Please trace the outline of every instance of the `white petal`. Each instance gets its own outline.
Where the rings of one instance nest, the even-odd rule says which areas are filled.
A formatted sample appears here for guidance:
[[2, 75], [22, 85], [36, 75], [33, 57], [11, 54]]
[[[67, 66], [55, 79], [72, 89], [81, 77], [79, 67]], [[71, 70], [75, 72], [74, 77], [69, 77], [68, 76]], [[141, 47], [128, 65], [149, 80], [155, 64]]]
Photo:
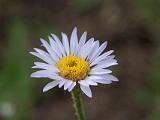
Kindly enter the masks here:
[[60, 88], [65, 84], [66, 80], [61, 80], [59, 83], [59, 88]]
[[33, 66], [32, 68], [36, 68], [45, 69], [51, 71], [56, 72], [60, 71], [55, 67], [53, 66], [55, 65], [50, 65], [45, 63], [39, 62], [35, 62], [33, 63], [37, 66]]
[[107, 42], [104, 42], [99, 48], [97, 55], [95, 57], [100, 55], [104, 50], [107, 46]]
[[56, 80], [62, 80], [62, 77], [61, 77], [57, 74], [52, 71], [44, 70], [40, 70], [38, 71], [37, 71], [31, 74], [31, 77], [38, 78], [48, 78]]
[[67, 80], [67, 82], [65, 82], [64, 86], [64, 90], [67, 90], [69, 86], [74, 82], [70, 80]]
[[41, 59], [45, 62], [50, 64], [54, 64], [54, 61], [52, 60], [51, 59], [47, 54], [42, 54], [35, 52], [31, 52], [29, 53]]
[[49, 78], [51, 79], [58, 80], [60, 81], [65, 79], [63, 78], [57, 74], [53, 74], [55, 75], [51, 75]]
[[81, 85], [88, 86], [90, 85], [85, 81], [87, 80], [80, 80], [78, 83]]
[[40, 49], [36, 48], [34, 48], [35, 51], [46, 58], [48, 61], [49, 62], [51, 63], [49, 64], [54, 64], [55, 62], [48, 53]]
[[43, 92], [45, 92], [51, 89], [56, 86], [57, 86], [59, 81], [53, 81], [51, 82], [44, 86], [46, 87], [43, 88]]
[[90, 88], [91, 87], [87, 86], [80, 85], [81, 90], [89, 97], [92, 97], [92, 93]]
[[73, 87], [74, 88], [76, 84], [76, 82], [73, 82], [69, 88], [68, 86], [68, 90], [69, 92], [72, 91]]
[[116, 61], [114, 60], [118, 61], [115, 59], [115, 55], [110, 55], [108, 56], [101, 61], [99, 62], [106, 61], [108, 62], [113, 60]]
[[62, 35], [62, 42], [67, 55], [71, 54], [70, 53], [69, 46], [69, 41], [67, 35], [65, 33], [61, 33]]
[[89, 74], [93, 75], [91, 74], [96, 75], [97, 74], [98, 75], [103, 74], [112, 73], [112, 71], [108, 69], [104, 69], [98, 67], [91, 69], [91, 70]]
[[102, 75], [104, 79], [114, 81], [119, 81], [118, 78], [117, 78], [114, 76], [110, 74], [105, 74], [103, 75]]
[[114, 59], [115, 57], [115, 55], [110, 55], [108, 56], [103, 60], [111, 59]]
[[92, 81], [103, 84], [109, 84], [113, 82], [111, 80], [101, 79], [95, 79]]
[[60, 40], [55, 34], [51, 34], [51, 35], [57, 44], [57, 46], [63, 55], [64, 56], [66, 56], [64, 48]]
[[100, 76], [94, 75], [92, 75], [87, 78], [92, 80], [95, 79], [104, 79]]
[[42, 38], [40, 39], [43, 45], [46, 49], [54, 61], [57, 62], [58, 58], [58, 57], [55, 52], [54, 50], [53, 52], [53, 50], [49, 44], [47, 43], [49, 42], [47, 42], [43, 39]]
[[113, 65], [117, 65], [117, 63], [118, 65], [117, 60], [113, 59], [109, 60], [106, 60], [98, 63], [97, 66], [98, 67], [102, 68], [106, 68], [112, 66]]
[[71, 54], [75, 54], [77, 52], [78, 42], [77, 30], [76, 26], [73, 30], [72, 35], [71, 33], [70, 46], [70, 50]]
[[87, 32], [84, 32], [81, 37], [79, 41], [78, 50], [82, 49], [81, 48], [85, 43], [87, 35]]
[[94, 54], [93, 54], [91, 59], [90, 57], [90, 61], [92, 61], [97, 57], [103, 52], [107, 45], [107, 42], [105, 42], [97, 49], [99, 50], [96, 50]]
[[95, 43], [93, 49], [89, 55], [88, 54], [88, 58], [91, 64], [91, 61], [96, 54], [97, 54], [99, 46], [99, 41], [95, 41]]
[[54, 41], [52, 37], [49, 36], [49, 38], [50, 44], [52, 48], [60, 59], [62, 57], [62, 53], [60, 51], [58, 47], [58, 44]]
[[94, 81], [91, 79], [86, 79], [86, 82], [90, 85], [97, 86], [98, 84]]
[[85, 59], [89, 54], [91, 52], [93, 47], [94, 47], [93, 40], [94, 42], [94, 38], [90, 38], [92, 39], [89, 39], [85, 45], [81, 47], [80, 52], [80, 54], [79, 55], [83, 58]]
[[113, 50], [109, 50], [111, 51], [106, 52], [103, 54], [97, 57], [90, 65], [91, 66], [92, 66], [103, 60], [109, 55], [113, 52]]
[[44, 77], [48, 77], [48, 78], [55, 75], [56, 74], [46, 70], [40, 70], [38, 71], [37, 71], [31, 74], [31, 77], [39, 78]]

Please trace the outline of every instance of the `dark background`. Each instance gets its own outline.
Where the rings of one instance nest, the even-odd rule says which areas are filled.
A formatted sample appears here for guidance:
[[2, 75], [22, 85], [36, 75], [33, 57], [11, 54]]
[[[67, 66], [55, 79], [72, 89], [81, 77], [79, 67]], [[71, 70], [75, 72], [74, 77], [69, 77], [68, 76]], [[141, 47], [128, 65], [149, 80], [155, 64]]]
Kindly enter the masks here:
[[89, 38], [93, 36], [103, 42], [107, 40], [109, 43], [108, 49], [114, 49], [119, 65], [112, 68], [114, 74], [119, 78], [119, 82], [116, 82], [110, 85], [100, 85], [97, 87], [92, 87], [93, 98], [91, 99], [83, 95], [87, 120], [160, 120], [160, 36], [160, 0], [20, 0], [0, 0], [0, 82], [0, 120], [76, 120], [73, 109], [70, 94], [62, 89], [58, 89], [56, 88], [44, 94], [42, 92], [42, 87], [49, 81], [46, 79], [31, 79], [30, 75], [33, 71], [31, 68], [36, 59], [28, 53], [33, 50], [33, 47], [40, 47], [40, 43], [39, 38], [45, 38], [47, 41], [47, 37], [50, 33], [54, 33], [60, 36], [60, 32], [66, 32], [69, 36], [73, 28], [77, 25], [79, 37], [86, 30], [89, 34]]

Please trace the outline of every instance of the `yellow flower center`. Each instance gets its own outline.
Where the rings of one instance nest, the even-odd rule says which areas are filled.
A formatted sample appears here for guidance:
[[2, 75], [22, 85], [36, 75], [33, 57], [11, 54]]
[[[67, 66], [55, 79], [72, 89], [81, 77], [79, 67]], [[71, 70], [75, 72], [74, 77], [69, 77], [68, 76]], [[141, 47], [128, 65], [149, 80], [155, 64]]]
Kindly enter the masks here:
[[81, 58], [76, 56], [70, 55], [65, 57], [64, 57], [58, 61], [58, 63], [56, 65], [60, 72], [59, 71], [59, 75], [66, 79], [72, 80], [74, 81], [78, 81], [84, 79], [88, 74], [88, 73], [90, 70], [88, 62]]

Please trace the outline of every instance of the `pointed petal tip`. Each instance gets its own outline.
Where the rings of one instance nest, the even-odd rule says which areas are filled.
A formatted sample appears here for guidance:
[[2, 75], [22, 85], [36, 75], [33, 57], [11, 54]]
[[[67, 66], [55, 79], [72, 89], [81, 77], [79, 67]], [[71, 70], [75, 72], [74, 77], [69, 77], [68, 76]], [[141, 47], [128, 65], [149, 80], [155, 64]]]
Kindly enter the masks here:
[[64, 34], [64, 32], [61, 32], [62, 37]]
[[40, 38], [41, 43], [44, 43], [46, 41], [42, 38]]
[[42, 40], [44, 39], [40, 37], [40, 40]]
[[48, 36], [50, 36], [52, 40], [56, 40], [55, 39], [57, 36], [54, 34], [52, 33]]
[[29, 76], [33, 78], [34, 78], [34, 74], [33, 73]]
[[108, 50], [111, 52], [109, 53], [113, 53], [115, 51], [113, 50]]
[[60, 33], [64, 35], [65, 34], [66, 36], [66, 33], [64, 32], [62, 32]]
[[115, 80], [118, 82], [119, 80], [120, 79]]
[[76, 30], [77, 32], [77, 26], [75, 26], [73, 30]]
[[50, 36], [49, 34], [48, 39], [51, 40], [52, 38], [51, 34]]
[[113, 65], [118, 65], [117, 60], [116, 63]]
[[92, 98], [92, 91], [91, 94], [85, 94], [87, 97]]
[[106, 47], [108, 43], [108, 42], [106, 40], [104, 43]]
[[36, 51], [40, 49], [37, 48], [32, 48]]
[[118, 83], [119, 79], [115, 77], [114, 81], [117, 81]]
[[47, 89], [43, 88], [43, 93], [49, 91]]
[[30, 67], [32, 68], [36, 68], [36, 66], [32, 66], [34, 67]]
[[35, 52], [29, 52], [30, 54], [36, 56], [34, 55], [38, 52], [33, 51]]
[[58, 85], [59, 81], [53, 81], [44, 86], [43, 91], [44, 92], [45, 92], [52, 89], [53, 88]]
[[91, 98], [92, 96], [92, 92], [89, 86], [80, 85], [80, 87], [84, 94]]
[[32, 55], [33, 53], [34, 52], [30, 52], [28, 53]]
[[91, 96], [87, 96], [90, 98], [92, 98], [92, 95], [89, 95]]
[[39, 76], [38, 77], [37, 72], [35, 72], [31, 74], [30, 77], [34, 78], [38, 78]]
[[74, 27], [72, 33], [73, 35], [73, 33], [76, 34], [77, 32], [77, 27]]
[[112, 81], [119, 81], [119, 80], [116, 76], [109, 74], [107, 75], [109, 75], [109, 79]]
[[87, 34], [87, 31], [85, 31], [84, 34]]

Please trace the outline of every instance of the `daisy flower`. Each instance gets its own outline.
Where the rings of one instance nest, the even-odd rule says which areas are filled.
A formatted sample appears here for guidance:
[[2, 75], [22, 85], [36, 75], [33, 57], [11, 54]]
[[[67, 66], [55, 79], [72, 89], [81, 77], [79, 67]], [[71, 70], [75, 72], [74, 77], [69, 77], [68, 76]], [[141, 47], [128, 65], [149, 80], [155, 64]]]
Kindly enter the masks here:
[[118, 81], [118, 79], [112, 75], [111, 76], [112, 71], [107, 68], [111, 66], [118, 64], [116, 58], [115, 60], [115, 55], [110, 55], [113, 53], [113, 49], [106, 52], [103, 52], [107, 46], [107, 42], [104, 42], [104, 43], [100, 45], [99, 41], [94, 39], [95, 38], [89, 38], [91, 39], [87, 40], [87, 32], [83, 33], [79, 40], [78, 39], [77, 33], [77, 29], [75, 26], [72, 33], [70, 39], [65, 33], [61, 32], [62, 37], [61, 41], [55, 34], [51, 34], [49, 37], [49, 43], [43, 39], [40, 39], [42, 45], [46, 50], [46, 51], [36, 48], [34, 48], [35, 52], [29, 52], [33, 55], [41, 59], [44, 62], [34, 62], [35, 66], [31, 67], [33, 68], [37, 68], [41, 70], [35, 72], [31, 74], [31, 77], [38, 78], [47, 78], [51, 79], [51, 82], [44, 86], [43, 91], [44, 92], [48, 91], [56, 86], [60, 87], [58, 88], [64, 87], [64, 90], [72, 91], [77, 84], [83, 92], [89, 97], [92, 97], [92, 93], [90, 87], [91, 86], [96, 86], [99, 84], [97, 83], [105, 84], [109, 84], [113, 82], [111, 81]]

